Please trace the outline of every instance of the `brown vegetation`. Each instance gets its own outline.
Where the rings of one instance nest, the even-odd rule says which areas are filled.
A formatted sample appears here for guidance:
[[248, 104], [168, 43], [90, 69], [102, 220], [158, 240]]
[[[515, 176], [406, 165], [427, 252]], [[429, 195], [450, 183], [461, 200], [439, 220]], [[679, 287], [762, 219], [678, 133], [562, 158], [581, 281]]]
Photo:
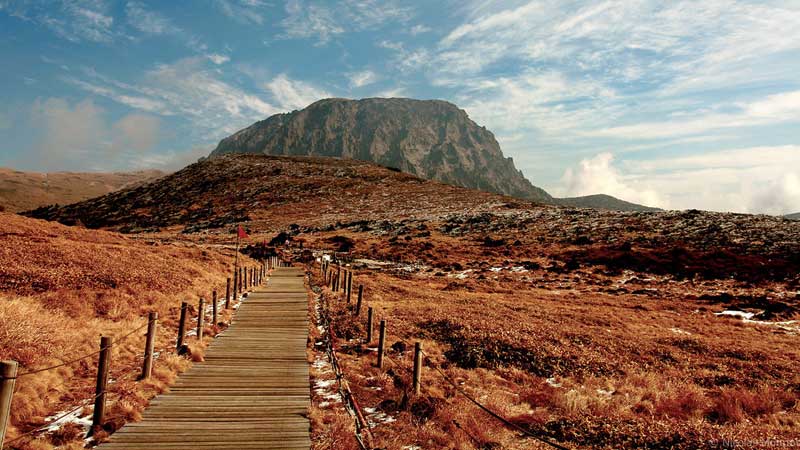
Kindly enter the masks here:
[[[144, 329], [116, 343], [112, 350], [110, 401], [105, 430], [111, 432], [127, 421], [136, 420], [149, 398], [164, 390], [173, 379], [191, 363], [173, 352], [178, 309], [182, 300], [194, 305], [200, 296], [209, 299], [213, 288], [224, 296], [225, 281], [232, 263], [232, 252], [204, 249], [193, 244], [171, 245], [133, 240], [118, 234], [74, 228], [8, 214], [0, 214], [0, 358], [20, 361], [20, 372], [24, 373], [59, 364], [97, 351], [101, 334], [118, 338], [144, 326], [148, 311], [157, 311], [161, 317], [155, 347], [159, 353], [151, 380], [135, 382], [140, 371], [144, 341]], [[48, 421], [47, 417], [72, 408], [93, 396], [97, 357], [93, 356], [59, 368], [19, 378], [13, 400], [9, 440]], [[26, 438], [15, 442], [11, 448], [46, 448], [76, 439], [75, 424], [68, 424], [55, 433], [33, 440]], [[192, 359], [202, 358], [202, 346], [189, 338]], [[210, 326], [206, 335], [214, 335]]]

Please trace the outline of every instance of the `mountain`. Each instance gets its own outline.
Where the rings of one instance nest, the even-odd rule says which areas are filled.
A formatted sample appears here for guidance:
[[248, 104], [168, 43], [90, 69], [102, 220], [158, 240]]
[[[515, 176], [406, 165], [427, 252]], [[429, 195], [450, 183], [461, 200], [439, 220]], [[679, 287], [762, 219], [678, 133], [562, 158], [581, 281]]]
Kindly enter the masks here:
[[800, 220], [800, 212], [797, 213], [789, 214], [785, 216], [786, 218], [794, 220]]
[[251, 153], [271, 155], [284, 155], [323, 156], [370, 161], [424, 178], [464, 187], [498, 193], [539, 202], [552, 202], [552, 197], [545, 191], [531, 184], [514, 165], [512, 159], [504, 156], [493, 134], [471, 120], [463, 110], [448, 102], [437, 100], [427, 100], [370, 98], [361, 100], [335, 99], [321, 100], [299, 111], [271, 116], [222, 140], [210, 156], [215, 157], [229, 153]]
[[591, 195], [579, 197], [561, 198], [553, 199], [557, 204], [570, 207], [602, 209], [616, 211], [625, 211], [648, 212], [662, 211], [662, 209], [650, 207], [629, 202], [604, 194]]
[[160, 178], [164, 173], [156, 170], [152, 170], [123, 173], [80, 173], [64, 172], [46, 173], [26, 172], [5, 168], [0, 168], [0, 208], [12, 212], [28, 210], [49, 204], [68, 204], [103, 195], [123, 188], [135, 186]]

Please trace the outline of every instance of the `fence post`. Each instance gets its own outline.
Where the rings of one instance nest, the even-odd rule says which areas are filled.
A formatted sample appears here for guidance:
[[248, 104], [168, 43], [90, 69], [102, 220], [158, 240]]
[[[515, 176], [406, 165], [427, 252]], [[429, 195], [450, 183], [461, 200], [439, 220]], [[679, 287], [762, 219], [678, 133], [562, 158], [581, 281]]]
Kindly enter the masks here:
[[144, 361], [143, 363], [141, 379], [146, 379], [150, 377], [152, 372], [155, 333], [158, 316], [157, 312], [150, 312], [148, 315], [148, 325], [145, 346]]
[[9, 420], [12, 398], [17, 374], [18, 364], [16, 361], [7, 360], [5, 361], [0, 361], [0, 446], [4, 440]]
[[415, 342], [414, 357], [413, 380], [413, 388], [416, 395], [420, 395], [421, 385], [421, 379], [422, 357], [422, 346], [420, 342]]
[[216, 326], [218, 322], [218, 304], [217, 291], [213, 289], [212, 294], [212, 298], [213, 302], [212, 309], [212, 326]]
[[374, 330], [373, 321], [373, 308], [369, 306], [368, 310], [367, 319], [367, 338], [366, 336], [368, 346], [372, 341], [373, 339], [373, 328]]
[[380, 320], [379, 339], [378, 351], [377, 360], [377, 367], [382, 368], [383, 366], [385, 347], [386, 320]]
[[235, 269], [233, 275], [233, 295], [237, 297], [238, 299], [238, 270]]
[[231, 288], [231, 280], [228, 276], [226, 283], [226, 294], [225, 309], [229, 309], [230, 308]]
[[99, 355], [97, 377], [95, 394], [96, 392], [95, 402], [92, 421], [92, 425], [88, 433], [87, 437], [92, 436], [98, 427], [101, 427], [104, 421], [106, 390], [110, 366], [111, 348], [113, 342], [111, 337], [102, 336], [100, 345], [101, 351]]
[[355, 314], [355, 315], [359, 317], [362, 304], [363, 294], [363, 285], [359, 285], [357, 299]]
[[198, 341], [202, 341], [203, 337], [204, 321], [204, 299], [200, 297], [199, 301], [198, 312], [197, 335]]
[[176, 343], [176, 351], [181, 352], [184, 344], [186, 325], [188, 304], [182, 301], [181, 306], [178, 330], [178, 335]]
[[347, 301], [348, 305], [351, 301], [352, 287], [352, 271], [349, 271], [346, 288], [347, 296]]

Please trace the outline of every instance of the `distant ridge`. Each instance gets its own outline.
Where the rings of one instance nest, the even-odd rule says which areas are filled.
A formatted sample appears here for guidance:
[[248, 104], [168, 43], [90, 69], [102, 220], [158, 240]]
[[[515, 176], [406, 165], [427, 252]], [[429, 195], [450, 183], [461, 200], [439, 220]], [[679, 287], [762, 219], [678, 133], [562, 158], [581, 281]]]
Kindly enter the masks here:
[[0, 209], [4, 209], [10, 212], [17, 212], [36, 208], [47, 205], [58, 204], [65, 205], [104, 195], [124, 188], [133, 187], [149, 182], [164, 176], [163, 172], [156, 170], [137, 171], [133, 172], [98, 173], [58, 172], [45, 173], [20, 171], [7, 168], [0, 168]]
[[800, 212], [796, 213], [790, 214], [783, 216], [785, 217], [792, 220], [800, 220]]
[[601, 194], [590, 195], [578, 197], [560, 198], [554, 199], [557, 204], [564, 206], [584, 208], [591, 208], [621, 211], [655, 212], [663, 210], [658, 208], [650, 207], [633, 203], [622, 200], [609, 195]]

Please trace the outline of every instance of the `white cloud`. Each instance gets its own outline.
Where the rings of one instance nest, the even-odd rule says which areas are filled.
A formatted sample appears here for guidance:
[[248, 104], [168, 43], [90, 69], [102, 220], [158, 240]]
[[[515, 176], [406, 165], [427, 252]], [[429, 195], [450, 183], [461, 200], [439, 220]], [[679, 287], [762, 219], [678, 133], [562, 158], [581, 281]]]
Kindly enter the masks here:
[[263, 9], [267, 4], [259, 0], [216, 0], [215, 3], [224, 14], [232, 19], [244, 24], [263, 25], [264, 21]]
[[69, 79], [74, 84], [92, 93], [106, 97], [134, 108], [166, 115], [179, 115], [191, 121], [198, 134], [195, 138], [206, 140], [217, 139], [255, 121], [282, 111], [259, 97], [223, 80], [219, 71], [208, 68], [209, 60], [204, 57], [183, 58], [171, 64], [158, 64], [153, 69], [146, 71], [141, 80], [135, 84], [124, 83], [104, 76], [92, 70], [86, 71], [89, 81]]
[[264, 86], [272, 95], [279, 106], [285, 110], [290, 110], [301, 109], [320, 99], [332, 97], [330, 93], [306, 83], [299, 81], [290, 79], [286, 74], [280, 74]]
[[15, 0], [7, 0], [0, 3], [0, 11], [4, 11], [13, 16], [48, 28], [59, 36], [73, 42], [89, 41], [107, 43], [113, 41], [119, 34], [114, 28], [115, 21], [111, 13], [111, 6], [104, 0], [77, 0], [52, 2]]
[[414, 25], [409, 31], [409, 35], [410, 34], [413, 36], [429, 32], [433, 29], [425, 25], [421, 24], [416, 24], [418, 25]]
[[800, 90], [775, 94], [754, 102], [738, 104], [740, 112], [723, 114], [714, 112], [700, 115], [686, 120], [672, 120], [656, 122], [644, 122], [631, 125], [616, 126], [588, 131], [584, 134], [591, 136], [602, 136], [629, 139], [655, 139], [698, 134], [718, 129], [748, 127], [762, 125], [776, 124], [786, 122], [800, 122]]
[[316, 45], [325, 45], [335, 36], [351, 31], [361, 31], [375, 29], [389, 22], [397, 21], [404, 22], [410, 18], [411, 14], [409, 9], [398, 6], [394, 0], [383, 1], [371, 0], [345, 0], [341, 2], [331, 3], [312, 0], [288, 0], [285, 9], [288, 16], [281, 22], [284, 32], [282, 37], [293, 39], [316, 39]]
[[125, 9], [128, 21], [133, 27], [142, 32], [155, 35], [172, 34], [176, 34], [183, 31], [178, 28], [166, 17], [149, 9], [143, 4], [137, 1], [129, 1], [126, 5]]
[[214, 53], [210, 54], [207, 54], [206, 57], [215, 64], [217, 65], [221, 65], [225, 63], [230, 61], [230, 58], [228, 56]]
[[36, 100], [31, 109], [31, 121], [40, 131], [37, 140], [31, 149], [23, 154], [20, 164], [42, 170], [109, 170], [129, 167], [131, 160], [135, 160], [144, 152], [152, 150], [159, 138], [160, 123], [158, 118], [139, 114], [127, 115], [115, 123], [109, 124], [103, 109], [97, 106], [90, 99], [73, 104], [59, 98], [49, 98], [44, 100]]
[[629, 201], [665, 208], [684, 209], [693, 208], [720, 211], [775, 214], [779, 215], [800, 211], [800, 146], [788, 145], [773, 147], [754, 147], [724, 150], [697, 154], [640, 160], [624, 160], [615, 164], [613, 154], [605, 153], [581, 161], [576, 168], [570, 168], [564, 174], [561, 187], [552, 191], [568, 196], [604, 193]]
[[562, 180], [565, 187], [563, 191], [565, 196], [580, 196], [596, 194], [607, 194], [631, 202], [657, 207], [667, 207], [666, 201], [654, 190], [649, 187], [646, 180], [624, 175], [616, 168], [612, 164], [614, 158], [611, 153], [601, 153], [590, 159], [583, 159], [575, 169], [570, 168], [566, 170]]
[[358, 88], [371, 84], [377, 81], [378, 77], [376, 73], [369, 70], [364, 70], [366, 71], [353, 72], [346, 74], [349, 79], [350, 85], [351, 87]]

